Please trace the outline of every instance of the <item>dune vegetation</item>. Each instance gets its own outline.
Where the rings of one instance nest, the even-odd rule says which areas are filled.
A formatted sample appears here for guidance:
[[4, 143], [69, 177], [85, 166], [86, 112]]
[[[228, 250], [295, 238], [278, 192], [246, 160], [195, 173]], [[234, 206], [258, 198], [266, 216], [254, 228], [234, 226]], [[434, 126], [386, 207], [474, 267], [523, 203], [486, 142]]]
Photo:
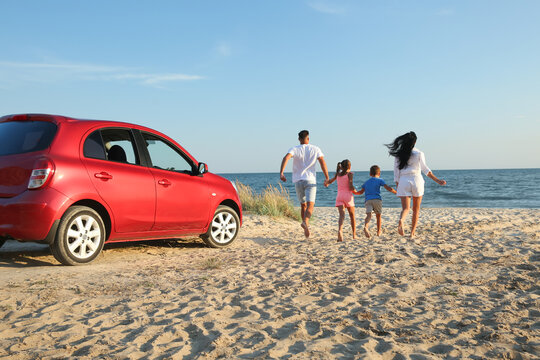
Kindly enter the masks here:
[[282, 217], [291, 218], [296, 220], [300, 220], [300, 215], [299, 210], [295, 208], [288, 192], [280, 183], [279, 188], [269, 184], [261, 193], [257, 193], [249, 186], [241, 183], [237, 181], [236, 183], [242, 205], [243, 211], [250, 213], [275, 217]]

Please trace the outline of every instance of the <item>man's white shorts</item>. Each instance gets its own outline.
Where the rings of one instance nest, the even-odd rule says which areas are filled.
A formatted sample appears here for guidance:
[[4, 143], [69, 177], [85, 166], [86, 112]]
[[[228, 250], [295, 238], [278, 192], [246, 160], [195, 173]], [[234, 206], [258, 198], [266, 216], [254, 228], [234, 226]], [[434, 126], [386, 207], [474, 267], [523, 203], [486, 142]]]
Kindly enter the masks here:
[[302, 180], [295, 183], [295, 187], [298, 199], [301, 204], [308, 202], [315, 202], [316, 196], [316, 181]]

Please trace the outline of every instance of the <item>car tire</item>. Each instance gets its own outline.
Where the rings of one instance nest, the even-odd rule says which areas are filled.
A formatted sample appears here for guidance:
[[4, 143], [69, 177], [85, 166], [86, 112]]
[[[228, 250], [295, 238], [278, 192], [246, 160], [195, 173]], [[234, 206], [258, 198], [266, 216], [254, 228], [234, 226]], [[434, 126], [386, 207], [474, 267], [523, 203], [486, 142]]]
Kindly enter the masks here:
[[65, 265], [79, 265], [91, 262], [99, 255], [104, 245], [106, 233], [103, 222], [99, 214], [94, 210], [88, 207], [82, 206], [73, 206], [67, 210], [61, 218], [54, 242], [50, 245], [51, 251], [54, 257], [61, 263]]
[[7, 239], [0, 238], [0, 249], [2, 247], [7, 240]]
[[231, 208], [221, 204], [216, 210], [206, 233], [201, 236], [201, 237], [206, 244], [211, 247], [216, 248], [224, 247], [230, 245], [236, 238], [238, 234], [240, 226], [240, 222], [238, 214]]

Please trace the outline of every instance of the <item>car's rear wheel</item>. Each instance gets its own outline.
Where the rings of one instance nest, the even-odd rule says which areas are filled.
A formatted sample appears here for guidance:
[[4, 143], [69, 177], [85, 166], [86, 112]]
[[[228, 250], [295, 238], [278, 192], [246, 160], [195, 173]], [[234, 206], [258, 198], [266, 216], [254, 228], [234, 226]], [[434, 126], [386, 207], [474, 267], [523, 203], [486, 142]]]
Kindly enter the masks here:
[[0, 238], [0, 248], [3, 246], [7, 239], [3, 238]]
[[220, 247], [224, 247], [232, 243], [235, 239], [237, 237], [240, 225], [240, 221], [236, 212], [231, 208], [221, 204], [216, 210], [207, 232], [201, 236], [204, 241], [208, 246], [216, 248]]
[[54, 242], [50, 245], [51, 251], [56, 259], [64, 265], [78, 265], [90, 262], [96, 258], [102, 250], [105, 239], [105, 228], [102, 220], [99, 214], [92, 209], [84, 206], [73, 206], [67, 210], [61, 219]]

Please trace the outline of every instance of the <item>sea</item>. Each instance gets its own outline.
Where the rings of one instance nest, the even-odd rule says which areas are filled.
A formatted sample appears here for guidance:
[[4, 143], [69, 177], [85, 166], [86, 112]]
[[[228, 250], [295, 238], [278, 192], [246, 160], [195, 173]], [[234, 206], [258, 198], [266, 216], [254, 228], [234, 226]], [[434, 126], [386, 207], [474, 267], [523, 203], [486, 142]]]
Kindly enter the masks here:
[[[432, 170], [438, 178], [448, 181], [446, 186], [440, 186], [430, 179], [425, 177], [426, 184], [422, 206], [436, 208], [448, 207], [455, 208], [525, 208], [536, 209], [540, 208], [540, 169], [499, 169], [487, 170]], [[238, 181], [253, 188], [255, 192], [260, 193], [269, 186], [274, 186], [279, 188], [280, 184], [288, 191], [295, 205], [299, 205], [292, 181], [292, 174], [286, 172], [287, 182], [280, 182], [279, 173], [228, 173], [220, 175], [232, 181]], [[324, 177], [320, 170], [317, 174], [317, 196], [315, 206], [320, 207], [334, 207], [337, 191], [337, 186], [335, 182], [326, 189], [323, 184]], [[384, 207], [401, 207], [400, 199], [393, 194], [381, 188]], [[354, 171], [354, 186], [360, 190], [362, 183], [369, 178], [369, 171]], [[381, 171], [381, 178], [394, 188], [393, 171]], [[355, 196], [356, 206], [363, 206], [363, 196]]]

